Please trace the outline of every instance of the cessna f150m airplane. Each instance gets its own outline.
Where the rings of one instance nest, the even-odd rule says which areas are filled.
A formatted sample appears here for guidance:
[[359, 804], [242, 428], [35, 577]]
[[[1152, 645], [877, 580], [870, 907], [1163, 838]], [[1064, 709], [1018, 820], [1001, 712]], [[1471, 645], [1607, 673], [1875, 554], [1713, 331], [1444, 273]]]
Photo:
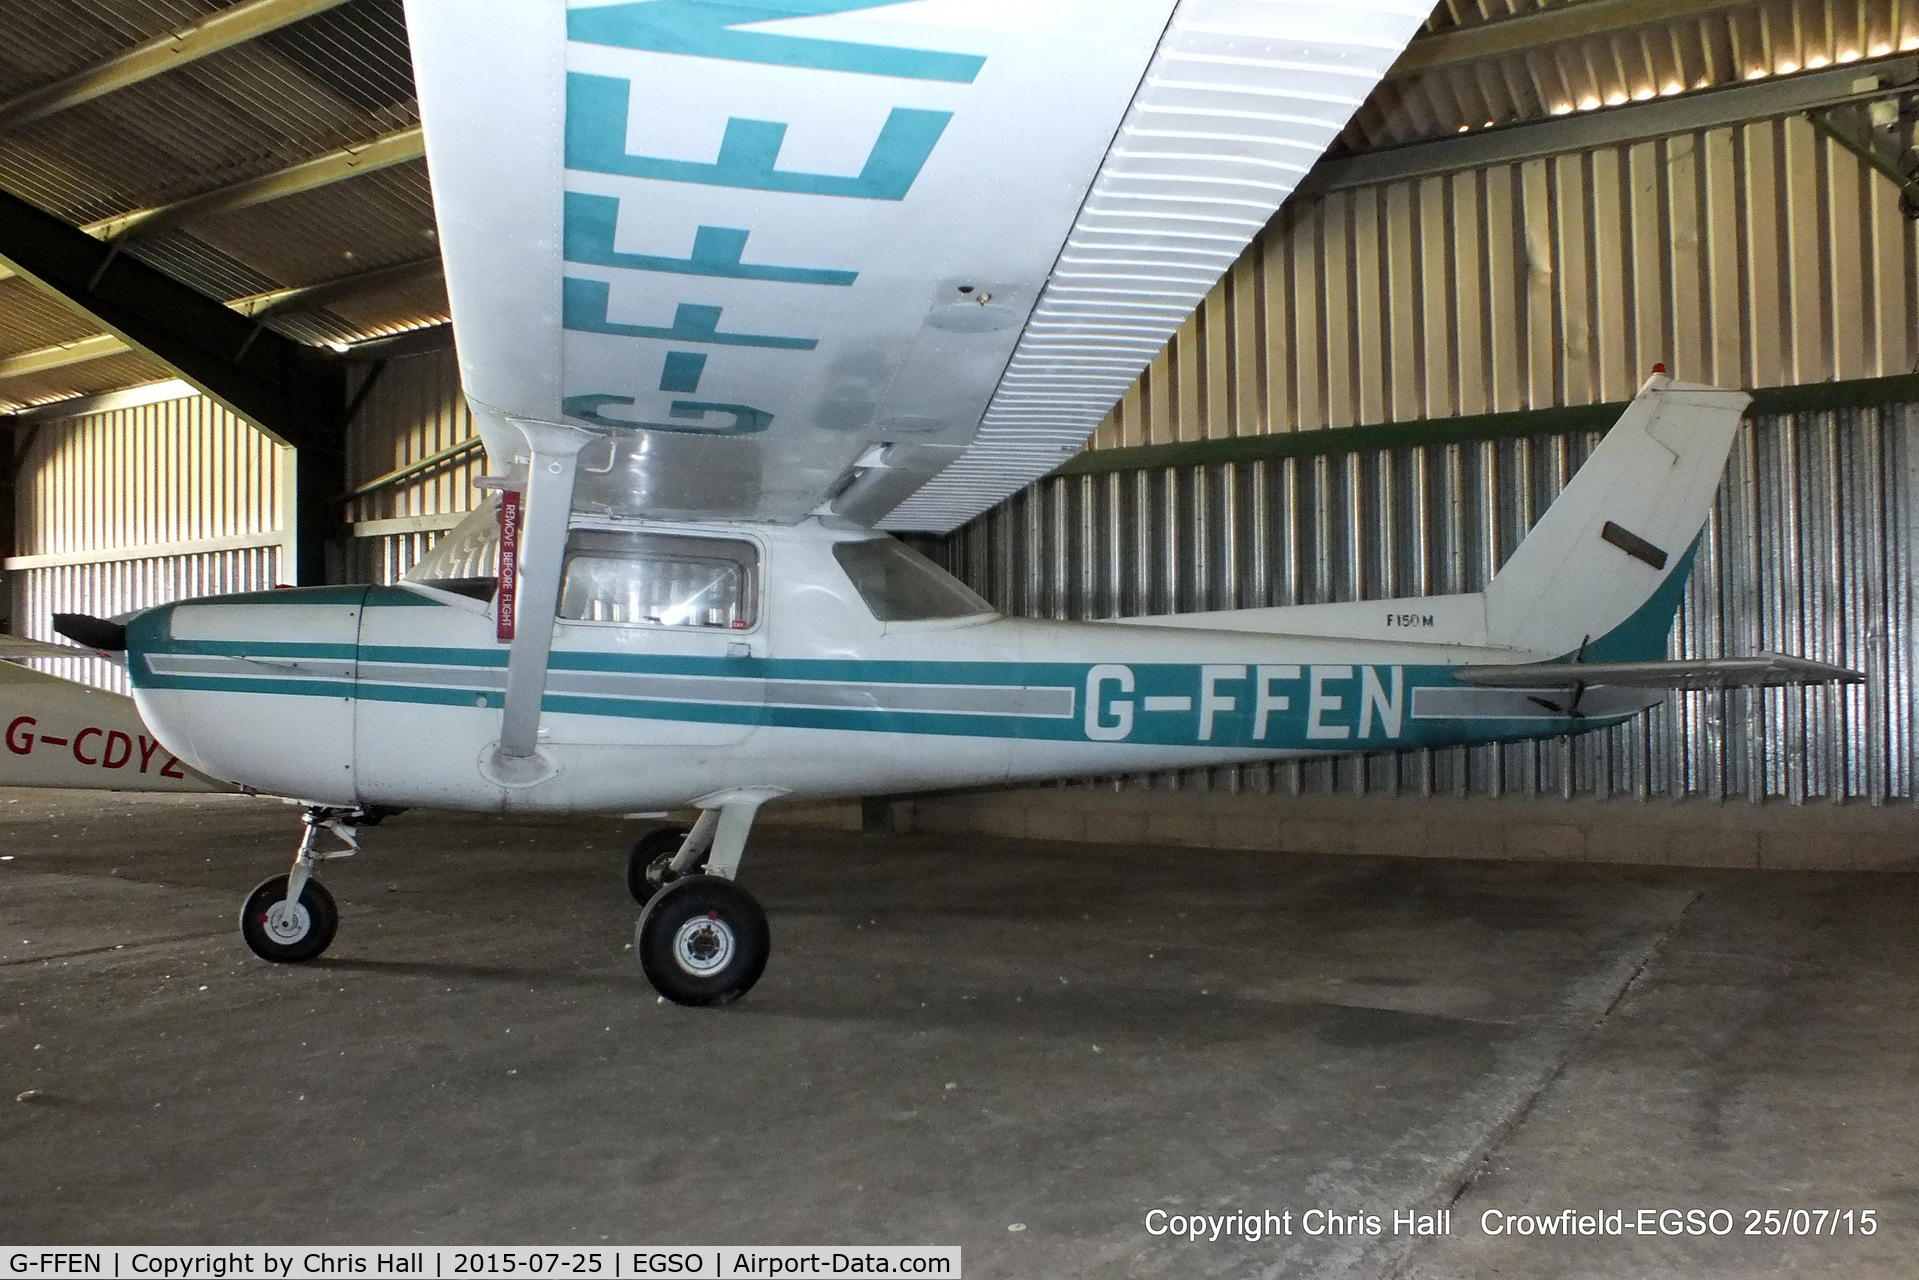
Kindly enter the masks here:
[[337, 912], [314, 875], [323, 828], [354, 842], [357, 824], [403, 805], [526, 813], [698, 807], [692, 830], [636, 870], [638, 960], [660, 993], [683, 1004], [723, 1003], [749, 989], [769, 958], [766, 916], [735, 879], [754, 814], [766, 802], [1563, 734], [1618, 723], [1682, 685], [1844, 679], [1851, 673], [1785, 658], [1660, 662], [1685, 576], [1747, 396], [1654, 377], [1484, 594], [1067, 624], [1008, 617], [874, 527], [950, 530], [1071, 454], [1341, 128], [1425, 16], [1427, 0], [663, 0], [575, 5], [408, 0], [407, 11], [465, 389], [493, 464], [488, 501], [396, 587], [322, 587], [180, 602], [113, 624], [65, 619], [82, 644], [123, 648], [140, 713], [167, 749], [206, 774], [312, 804], [293, 872], [257, 888], [242, 912], [245, 940], [268, 960], [308, 960], [332, 940]]

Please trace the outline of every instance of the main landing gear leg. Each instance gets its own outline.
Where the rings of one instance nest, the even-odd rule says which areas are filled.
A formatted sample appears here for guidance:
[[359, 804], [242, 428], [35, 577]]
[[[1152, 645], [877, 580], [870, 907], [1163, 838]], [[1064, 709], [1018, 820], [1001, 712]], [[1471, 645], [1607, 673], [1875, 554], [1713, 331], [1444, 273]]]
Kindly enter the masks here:
[[[761, 976], [770, 953], [770, 930], [764, 912], [752, 896], [734, 881], [754, 818], [769, 794], [731, 793], [707, 800], [700, 818], [667, 869], [673, 877], [652, 897], [636, 926], [634, 949], [643, 972], [662, 997], [684, 1005], [712, 1005], [730, 1002], [747, 992]], [[692, 872], [702, 856], [706, 859], [703, 873]]]
[[[359, 809], [313, 806], [302, 815], [305, 829], [289, 876], [268, 878], [249, 895], [241, 911], [241, 932], [246, 945], [260, 958], [279, 963], [298, 963], [318, 957], [330, 944], [338, 928], [338, 910], [330, 893], [313, 876], [320, 860], [350, 856], [358, 851], [357, 823], [363, 816]], [[320, 849], [320, 832], [329, 831], [346, 846], [330, 850]]]
[[720, 813], [717, 809], [704, 809], [692, 829], [673, 826], [656, 828], [636, 842], [628, 857], [627, 880], [630, 893], [636, 902], [645, 905], [668, 883], [699, 869], [713, 840]]

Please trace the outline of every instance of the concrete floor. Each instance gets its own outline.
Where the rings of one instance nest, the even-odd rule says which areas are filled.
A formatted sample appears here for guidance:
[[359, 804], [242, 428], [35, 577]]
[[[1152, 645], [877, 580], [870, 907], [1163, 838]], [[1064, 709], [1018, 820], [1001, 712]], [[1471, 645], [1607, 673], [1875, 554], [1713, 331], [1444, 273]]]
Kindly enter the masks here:
[[[309, 967], [268, 967], [243, 951], [232, 917], [253, 883], [287, 865], [298, 811], [265, 801], [0, 792], [0, 1016], [0, 1240], [42, 1243], [961, 1243], [968, 1276], [1909, 1276], [1915, 1273], [1919, 1057], [1919, 877], [1179, 852], [948, 837], [859, 838], [763, 827], [742, 877], [769, 908], [776, 953], [760, 987], [735, 1007], [700, 1012], [657, 1003], [631, 964], [619, 852], [640, 826], [608, 819], [539, 823], [411, 813], [370, 833], [367, 854], [326, 868], [345, 917], [334, 949]], [[1554, 1239], [1485, 1236], [1480, 1215], [1668, 1208], [1733, 1210], [1733, 1236]], [[1295, 1235], [1189, 1243], [1147, 1233], [1154, 1208], [1176, 1213], [1292, 1212]], [[1874, 1236], [1746, 1236], [1744, 1209], [1875, 1209]], [[1311, 1208], [1380, 1215], [1383, 1233], [1306, 1237], [1298, 1215]], [[1391, 1212], [1452, 1207], [1452, 1234], [1432, 1241], [1391, 1233]]]

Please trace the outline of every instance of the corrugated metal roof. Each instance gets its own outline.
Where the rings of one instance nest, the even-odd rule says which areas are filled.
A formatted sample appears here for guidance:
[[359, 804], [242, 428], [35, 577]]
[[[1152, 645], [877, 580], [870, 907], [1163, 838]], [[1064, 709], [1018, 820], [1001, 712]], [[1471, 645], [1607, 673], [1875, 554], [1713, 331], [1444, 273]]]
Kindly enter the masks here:
[[[99, 332], [98, 324], [45, 295], [21, 278], [0, 281], [0, 359], [48, 346], [72, 341]], [[12, 389], [0, 386], [7, 394], [12, 399]]]
[[0, 97], [10, 98], [21, 92], [64, 77], [149, 38], [184, 25], [223, 6], [220, 0], [133, 0], [123, 3], [90, 3], [85, 0], [14, 0], [7, 6], [6, 25], [10, 39], [0, 43]]
[[416, 161], [306, 193], [195, 221], [190, 230], [192, 237], [253, 268], [279, 284], [305, 284], [409, 261], [437, 251], [431, 195], [424, 161]]
[[[75, 224], [180, 198], [250, 177], [417, 122], [400, 0], [353, 0], [342, 7], [0, 135], [0, 186]], [[142, 0], [10, 0], [0, 21], [0, 47], [16, 45], [15, 25], [67, 8], [94, 13], [150, 9]], [[162, 34], [170, 24], [156, 20], [137, 39]], [[13, 91], [55, 78], [43, 71]], [[193, 6], [195, 13], [221, 6]]]
[[[1409, 143], [1496, 124], [1505, 124], [1798, 72], [1919, 48], [1919, 7], [1896, 0], [1766, 0], [1690, 12], [1681, 16], [1387, 79], [1357, 115], [1340, 140], [1348, 152]], [[1451, 3], [1436, 8], [1427, 31], [1439, 35], [1550, 11], [1601, 10], [1590, 0], [1481, 0]]]
[[139, 353], [128, 352], [100, 359], [10, 379], [0, 386], [0, 395], [14, 407], [24, 407], [162, 381], [175, 376], [171, 370]]
[[[75, 225], [163, 204], [268, 174], [338, 148], [360, 145], [418, 122], [401, 0], [351, 0], [343, 5], [0, 135], [0, 186]], [[188, 225], [127, 242], [126, 252], [214, 298], [233, 299], [281, 288], [311, 285], [435, 253], [431, 199], [423, 163], [417, 161], [240, 210], [195, 218]], [[0, 101], [49, 83], [224, 8], [217, 0], [10, 0], [0, 11]], [[392, 334], [447, 318], [443, 287], [416, 281], [317, 309], [276, 313], [263, 322], [299, 341], [339, 343]], [[98, 331], [99, 326], [10, 283], [0, 284], [0, 355], [29, 350]], [[0, 404], [42, 401], [63, 388], [76, 395], [126, 383], [102, 380], [115, 371], [138, 380], [164, 375], [151, 361], [118, 357], [0, 382]]]

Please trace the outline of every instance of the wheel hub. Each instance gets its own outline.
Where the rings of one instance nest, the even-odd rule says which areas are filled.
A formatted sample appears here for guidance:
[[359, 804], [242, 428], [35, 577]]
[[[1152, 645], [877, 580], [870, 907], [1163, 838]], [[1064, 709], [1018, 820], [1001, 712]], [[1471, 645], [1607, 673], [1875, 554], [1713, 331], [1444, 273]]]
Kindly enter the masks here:
[[674, 938], [673, 953], [676, 962], [682, 970], [695, 977], [709, 977], [725, 968], [735, 953], [735, 938], [732, 929], [713, 911], [690, 919], [681, 925]]
[[290, 946], [305, 938], [311, 927], [311, 917], [305, 906], [282, 899], [268, 908], [262, 920], [265, 932], [272, 941], [283, 946]]

